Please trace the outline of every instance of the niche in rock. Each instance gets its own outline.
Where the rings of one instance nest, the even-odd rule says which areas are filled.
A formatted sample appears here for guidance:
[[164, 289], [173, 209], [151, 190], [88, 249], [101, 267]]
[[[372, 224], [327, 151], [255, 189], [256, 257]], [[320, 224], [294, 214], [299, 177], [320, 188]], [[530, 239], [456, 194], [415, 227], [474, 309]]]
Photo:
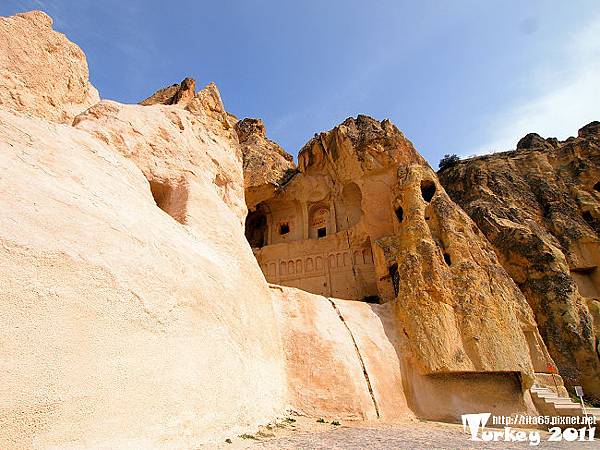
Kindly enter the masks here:
[[279, 234], [281, 235], [285, 235], [289, 233], [290, 232], [290, 228], [289, 223], [285, 222], [287, 223], [281, 223], [279, 226]]
[[430, 202], [435, 194], [436, 192], [436, 186], [434, 182], [430, 180], [422, 180], [421, 183], [421, 194], [423, 198], [426, 202]]
[[336, 219], [338, 231], [350, 228], [358, 223], [363, 213], [362, 208], [362, 194], [358, 184], [351, 182], [343, 186], [342, 193], [342, 204], [336, 207]]
[[444, 252], [443, 255], [444, 260], [447, 265], [450, 266], [451, 266], [451, 258], [449, 254]]
[[315, 205], [310, 209], [309, 216], [309, 238], [314, 239], [326, 236], [329, 230], [329, 217], [330, 213], [328, 208], [323, 205]]
[[186, 223], [188, 193], [186, 185], [182, 183], [173, 186], [172, 181], [153, 180], [149, 180], [150, 187], [152, 195], [157, 206], [172, 217], [177, 221], [183, 224]]
[[396, 216], [399, 223], [402, 223], [403, 221], [403, 217], [404, 213], [403, 212], [403, 208], [400, 206], [396, 208], [395, 213]]

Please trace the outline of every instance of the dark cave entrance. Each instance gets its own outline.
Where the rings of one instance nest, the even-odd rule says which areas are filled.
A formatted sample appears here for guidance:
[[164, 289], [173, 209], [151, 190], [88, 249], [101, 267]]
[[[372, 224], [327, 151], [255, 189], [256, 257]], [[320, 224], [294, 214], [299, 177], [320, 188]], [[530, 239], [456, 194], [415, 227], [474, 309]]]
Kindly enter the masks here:
[[266, 245], [267, 229], [267, 219], [265, 214], [259, 211], [253, 211], [248, 214], [245, 225], [245, 235], [252, 248], [259, 248]]
[[430, 180], [422, 180], [421, 183], [421, 193], [423, 198], [426, 202], [430, 202], [435, 194], [436, 190], [436, 186], [434, 182]]

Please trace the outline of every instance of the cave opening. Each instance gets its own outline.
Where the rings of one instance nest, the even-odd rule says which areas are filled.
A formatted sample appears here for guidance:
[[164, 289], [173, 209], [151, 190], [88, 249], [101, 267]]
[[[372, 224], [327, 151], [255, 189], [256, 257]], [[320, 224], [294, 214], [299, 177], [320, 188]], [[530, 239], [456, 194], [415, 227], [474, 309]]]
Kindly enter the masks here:
[[423, 198], [426, 202], [430, 202], [435, 194], [436, 192], [436, 186], [434, 182], [430, 180], [422, 180], [421, 183], [421, 194]]
[[582, 217], [588, 224], [592, 224], [594, 220], [592, 216], [590, 211], [583, 211], [582, 213]]
[[267, 225], [267, 219], [265, 214], [259, 211], [253, 211], [248, 214], [245, 225], [245, 235], [252, 248], [259, 248], [266, 245]]
[[449, 254], [444, 252], [443, 255], [444, 260], [447, 265], [450, 266], [451, 266], [451, 258]]
[[149, 181], [151, 193], [155, 202], [158, 207], [180, 223], [185, 224], [186, 222], [186, 206], [188, 193], [184, 184], [177, 185], [174, 187], [170, 183], [157, 180], [147, 180]]
[[594, 190], [600, 192], [600, 181], [598, 181], [593, 187]]
[[317, 237], [320, 238], [325, 237], [327, 233], [326, 228], [327, 227], [317, 228]]
[[401, 223], [403, 222], [403, 209], [400, 205], [395, 211], [395, 214], [400, 224]]
[[371, 295], [363, 297], [363, 301], [367, 303], [376, 304], [380, 304], [381, 302], [381, 300], [379, 296], [377, 295]]

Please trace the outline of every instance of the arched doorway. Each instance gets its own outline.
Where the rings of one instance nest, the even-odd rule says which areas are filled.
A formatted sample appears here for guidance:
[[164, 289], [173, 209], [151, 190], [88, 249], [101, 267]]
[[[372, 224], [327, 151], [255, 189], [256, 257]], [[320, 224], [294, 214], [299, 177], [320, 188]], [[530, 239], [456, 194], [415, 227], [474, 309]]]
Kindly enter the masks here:
[[330, 234], [330, 228], [329, 224], [330, 214], [329, 210], [326, 206], [321, 204], [317, 204], [310, 209], [309, 220], [309, 238], [313, 239], [322, 238]]

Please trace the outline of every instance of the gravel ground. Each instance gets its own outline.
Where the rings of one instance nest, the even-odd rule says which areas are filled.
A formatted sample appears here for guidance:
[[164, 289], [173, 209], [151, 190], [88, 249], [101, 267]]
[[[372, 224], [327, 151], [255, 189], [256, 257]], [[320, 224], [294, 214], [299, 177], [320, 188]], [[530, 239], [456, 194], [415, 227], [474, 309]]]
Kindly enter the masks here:
[[344, 426], [320, 432], [305, 432], [299, 431], [288, 436], [275, 438], [250, 444], [245, 448], [278, 450], [295, 449], [325, 449], [329, 450], [340, 449], [348, 450], [369, 449], [377, 450], [404, 449], [484, 449], [490, 448], [507, 449], [525, 449], [529, 448], [550, 449], [593, 449], [600, 450], [600, 443], [597, 438], [595, 442], [548, 442], [549, 433], [541, 432], [541, 443], [536, 447], [531, 446], [526, 442], [471, 442], [463, 431], [462, 426], [443, 424], [432, 422], [419, 422], [407, 424], [366, 426]]

